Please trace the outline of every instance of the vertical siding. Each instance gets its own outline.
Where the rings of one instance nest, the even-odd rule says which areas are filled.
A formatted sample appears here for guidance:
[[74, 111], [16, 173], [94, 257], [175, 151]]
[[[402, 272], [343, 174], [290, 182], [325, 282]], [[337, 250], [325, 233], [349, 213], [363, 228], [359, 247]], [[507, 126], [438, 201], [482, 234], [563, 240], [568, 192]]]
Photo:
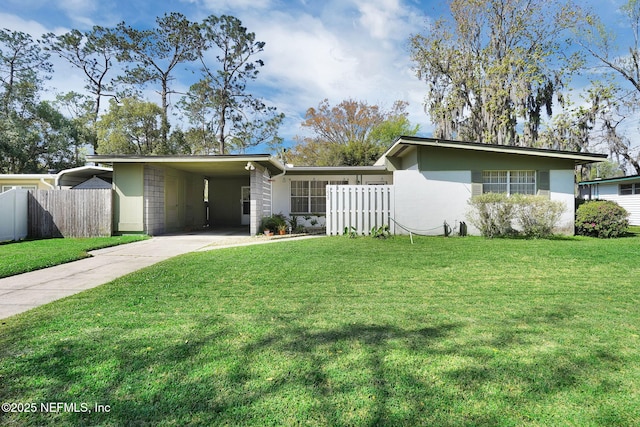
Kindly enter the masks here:
[[24, 239], [28, 233], [28, 190], [22, 189], [13, 189], [0, 194], [0, 241], [17, 240]]
[[343, 233], [345, 228], [349, 229], [354, 228], [357, 234], [369, 234], [372, 228], [378, 228], [384, 226], [389, 226], [391, 233], [395, 232], [394, 222], [390, 220], [394, 214], [394, 202], [393, 185], [328, 185], [326, 189], [327, 200], [326, 211], [326, 234], [331, 235], [338, 235]]

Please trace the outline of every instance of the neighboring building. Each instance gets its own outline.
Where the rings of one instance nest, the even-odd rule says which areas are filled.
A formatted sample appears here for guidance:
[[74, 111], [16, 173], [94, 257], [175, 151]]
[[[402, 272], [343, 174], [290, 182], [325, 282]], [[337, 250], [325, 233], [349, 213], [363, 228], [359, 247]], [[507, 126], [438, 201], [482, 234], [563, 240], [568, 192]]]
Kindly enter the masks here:
[[[0, 174], [0, 192], [4, 192], [14, 188], [31, 190], [40, 189], [48, 190], [53, 189], [67, 189], [76, 187], [95, 177], [108, 184], [106, 188], [111, 188], [112, 176], [112, 169], [107, 167], [93, 166], [84, 166], [75, 168], [63, 170], [58, 173], [38, 174]], [[104, 184], [96, 182], [94, 179], [92, 188], [105, 188]], [[91, 188], [86, 183], [83, 188]]]
[[39, 189], [55, 189], [56, 174], [0, 174], [0, 192], [5, 192], [14, 188], [30, 190]]
[[581, 198], [587, 200], [608, 200], [616, 202], [630, 214], [628, 222], [632, 225], [640, 225], [640, 175], [621, 177], [580, 182], [579, 184], [579, 193]]
[[262, 217], [277, 213], [315, 218], [321, 226], [326, 213], [327, 185], [391, 185], [393, 189], [393, 209], [388, 219], [401, 226], [395, 228], [397, 233], [433, 230], [431, 234], [441, 234], [443, 221], [453, 225], [464, 221], [471, 196], [485, 192], [540, 194], [565, 203], [566, 209], [561, 221], [562, 231], [573, 234], [575, 191], [575, 166], [604, 160], [606, 155], [439, 140], [430, 138], [400, 137], [372, 167], [297, 167], [286, 165], [268, 155], [187, 156], [88, 156], [89, 161], [113, 165], [114, 211], [114, 229], [115, 233], [144, 232], [152, 235], [175, 231], [199, 229], [206, 225], [214, 228], [247, 225], [251, 234], [256, 234]]
[[112, 188], [112, 168], [108, 167], [94, 166], [82, 166], [60, 171], [56, 176], [56, 180], [55, 184], [58, 189], [71, 189]]

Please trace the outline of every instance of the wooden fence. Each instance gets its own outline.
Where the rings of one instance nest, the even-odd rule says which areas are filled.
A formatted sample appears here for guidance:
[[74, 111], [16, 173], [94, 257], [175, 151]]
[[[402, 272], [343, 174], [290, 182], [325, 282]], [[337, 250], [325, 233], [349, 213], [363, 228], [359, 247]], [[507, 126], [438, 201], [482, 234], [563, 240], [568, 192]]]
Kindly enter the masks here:
[[112, 189], [87, 189], [85, 190], [30, 190], [28, 203], [29, 227], [28, 235], [32, 238], [69, 237], [85, 237], [108, 236], [112, 235]]
[[339, 235], [344, 233], [345, 228], [358, 234], [370, 234], [372, 228], [378, 228], [384, 226], [388, 226], [392, 234], [395, 232], [395, 225], [391, 219], [394, 214], [394, 194], [392, 185], [328, 185], [326, 193], [327, 197], [326, 212], [326, 234], [331, 235]]

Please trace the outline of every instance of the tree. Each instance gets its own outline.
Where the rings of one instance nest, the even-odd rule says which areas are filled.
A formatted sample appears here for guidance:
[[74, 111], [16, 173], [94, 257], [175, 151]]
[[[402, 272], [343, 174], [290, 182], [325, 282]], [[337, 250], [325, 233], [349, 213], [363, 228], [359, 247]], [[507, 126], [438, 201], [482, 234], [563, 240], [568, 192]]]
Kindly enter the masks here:
[[578, 42], [597, 64], [605, 69], [609, 78], [608, 82], [594, 81], [590, 90], [597, 98], [597, 110], [599, 134], [594, 135], [595, 140], [606, 144], [611, 154], [635, 169], [636, 173], [640, 175], [640, 150], [622, 130], [633, 114], [639, 112], [638, 103], [640, 99], [640, 2], [636, 0], [629, 0], [620, 8], [621, 16], [626, 20], [626, 25], [620, 26], [629, 29], [630, 36], [623, 39], [630, 42], [626, 48], [627, 54], [623, 55], [616, 43], [614, 33], [608, 30], [595, 14], [585, 11], [580, 11], [583, 25], [578, 28], [577, 37]]
[[95, 152], [97, 148], [97, 140], [95, 136], [95, 127], [101, 108], [101, 101], [103, 96], [115, 97], [113, 82], [107, 77], [113, 67], [117, 52], [116, 38], [113, 31], [99, 26], [94, 26], [92, 30], [83, 33], [75, 29], [62, 35], [57, 36], [51, 32], [43, 37], [47, 45], [46, 49], [53, 52], [84, 73], [87, 82], [85, 89], [93, 96], [92, 111], [89, 124], [93, 134], [88, 136]]
[[138, 155], [171, 154], [173, 150], [163, 141], [161, 132], [162, 110], [157, 104], [134, 98], [122, 98], [121, 103], [111, 100], [109, 110], [106, 114], [102, 115], [97, 124], [98, 146], [98, 154], [104, 155], [109, 154], [133, 154]]
[[48, 61], [49, 55], [41, 49], [37, 42], [28, 34], [5, 29], [0, 31], [0, 151], [0, 173], [11, 173], [40, 172], [46, 167], [41, 158], [46, 149], [46, 143], [43, 139], [38, 125], [41, 118], [39, 94], [43, 82], [52, 70], [52, 66]]
[[120, 50], [118, 56], [119, 61], [131, 64], [126, 67], [125, 74], [120, 80], [126, 83], [143, 86], [147, 84], [160, 84], [159, 92], [161, 99], [161, 118], [160, 137], [165, 145], [168, 145], [169, 123], [168, 117], [169, 103], [169, 95], [175, 92], [170, 86], [175, 68], [180, 64], [194, 61], [198, 58], [198, 54], [202, 49], [202, 41], [198, 25], [188, 20], [181, 13], [171, 13], [157, 19], [157, 28], [149, 30], [138, 30], [128, 26], [123, 22], [117, 26], [117, 42]]
[[287, 155], [287, 161], [297, 164], [321, 166], [352, 166], [373, 164], [397, 137], [404, 135], [415, 135], [418, 131], [418, 126], [412, 127], [407, 118], [406, 102], [396, 101], [390, 111], [385, 111], [375, 104], [371, 106], [364, 102], [350, 99], [332, 107], [326, 98], [315, 108], [308, 109], [302, 126], [311, 130], [313, 136], [296, 138], [298, 142]]
[[48, 79], [53, 67], [49, 61], [49, 54], [42, 49], [37, 42], [33, 40], [31, 36], [25, 33], [3, 29], [0, 32], [0, 79], [2, 94], [2, 106], [6, 114], [10, 111], [15, 102], [20, 102], [26, 94], [32, 95], [38, 92], [44, 79]]
[[[411, 55], [418, 77], [426, 82], [428, 89], [424, 107], [436, 127], [434, 136], [438, 138], [459, 139], [489, 143], [531, 146], [538, 139], [543, 111], [551, 115], [554, 96], [558, 96], [568, 77], [580, 64], [578, 55], [567, 56], [560, 42], [565, 32], [574, 25], [576, 18], [571, 9], [556, 2], [533, 2], [529, 0], [450, 0], [451, 20], [440, 19], [431, 26], [426, 35], [414, 35], [410, 41]], [[518, 132], [518, 123], [524, 123], [524, 131]]]
[[[247, 83], [256, 79], [260, 69], [264, 64], [262, 60], [253, 58], [263, 50], [265, 43], [256, 40], [255, 34], [248, 31], [237, 18], [224, 15], [220, 17], [212, 15], [205, 19], [201, 25], [203, 42], [200, 53], [204, 78], [190, 88], [189, 95], [183, 99], [183, 107], [188, 113], [189, 120], [200, 129], [203, 137], [201, 147], [207, 155], [213, 152], [225, 154], [229, 151], [237, 151], [244, 152], [247, 148], [264, 143], [277, 145], [281, 140], [276, 133], [285, 115], [277, 113], [275, 106], [267, 106], [265, 102], [247, 91]], [[217, 49], [216, 61], [209, 63], [206, 53], [211, 48]], [[212, 132], [217, 142], [215, 149], [208, 141]]]

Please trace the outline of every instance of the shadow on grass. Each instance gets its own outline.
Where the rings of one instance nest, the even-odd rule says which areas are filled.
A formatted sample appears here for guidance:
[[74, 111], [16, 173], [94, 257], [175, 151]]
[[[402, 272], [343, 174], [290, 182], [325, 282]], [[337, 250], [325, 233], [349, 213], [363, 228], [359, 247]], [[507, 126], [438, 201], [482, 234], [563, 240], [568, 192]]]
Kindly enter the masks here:
[[[25, 346], [15, 341], [0, 353], [0, 402], [84, 402], [110, 405], [109, 413], [0, 414], [0, 423], [23, 425], [263, 425], [481, 425], [520, 424], [524, 419], [519, 407], [529, 406], [527, 417], [537, 418], [536, 409], [551, 404], [548, 397], [577, 389], [597, 370], [597, 379], [618, 370], [626, 361], [612, 349], [578, 352], [554, 342], [542, 347], [537, 338], [543, 329], [565, 329], [573, 314], [569, 307], [558, 307], [512, 317], [491, 333], [472, 334], [473, 325], [462, 323], [444, 323], [418, 328], [405, 328], [393, 325], [355, 323], [320, 327], [287, 318], [273, 320], [269, 315], [253, 321], [257, 324], [273, 323], [267, 330], [252, 332], [252, 328], [239, 327], [223, 317], [206, 316], [176, 329], [175, 320], [167, 319], [167, 336], [148, 336], [140, 323], [96, 326], [51, 340], [36, 349], [38, 339], [28, 327], [2, 331], [32, 341]], [[610, 390], [620, 385], [613, 382], [596, 385]]]

